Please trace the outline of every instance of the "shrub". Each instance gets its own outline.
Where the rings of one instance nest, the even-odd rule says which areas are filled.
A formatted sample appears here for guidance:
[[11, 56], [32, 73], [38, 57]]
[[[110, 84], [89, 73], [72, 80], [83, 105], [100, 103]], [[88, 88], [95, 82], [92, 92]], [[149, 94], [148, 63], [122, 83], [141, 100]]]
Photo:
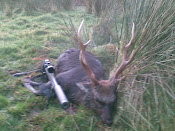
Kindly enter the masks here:
[[6, 16], [11, 16], [14, 14], [12, 13], [17, 13], [17, 14], [22, 12], [22, 10], [25, 10], [25, 15], [36, 15], [40, 12], [54, 13], [55, 12], [62, 10], [71, 10], [73, 7], [73, 1], [71, 0], [16, 0], [18, 1], [12, 0], [5, 0], [7, 1], [2, 0], [1, 2], [0, 9], [1, 11], [2, 9]]

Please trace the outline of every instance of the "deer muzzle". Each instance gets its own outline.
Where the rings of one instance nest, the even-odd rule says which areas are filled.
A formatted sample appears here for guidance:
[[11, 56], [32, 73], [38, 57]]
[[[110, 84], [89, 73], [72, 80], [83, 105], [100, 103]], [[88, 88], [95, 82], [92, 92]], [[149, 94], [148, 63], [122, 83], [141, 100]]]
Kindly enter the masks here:
[[101, 111], [101, 118], [104, 123], [108, 125], [111, 125], [113, 121], [112, 114], [112, 110], [109, 105], [105, 105], [103, 109]]

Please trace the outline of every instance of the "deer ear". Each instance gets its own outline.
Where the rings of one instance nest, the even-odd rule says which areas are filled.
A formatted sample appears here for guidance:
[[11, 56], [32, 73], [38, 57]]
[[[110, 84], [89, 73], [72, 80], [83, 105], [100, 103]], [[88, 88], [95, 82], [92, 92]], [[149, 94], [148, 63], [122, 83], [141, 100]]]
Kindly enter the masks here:
[[125, 79], [127, 77], [125, 76], [122, 77], [118, 79], [110, 79], [111, 85], [115, 86], [117, 84], [121, 81]]
[[112, 80], [111, 81], [111, 85], [115, 86], [116, 84], [120, 82], [118, 79], [114, 79]]

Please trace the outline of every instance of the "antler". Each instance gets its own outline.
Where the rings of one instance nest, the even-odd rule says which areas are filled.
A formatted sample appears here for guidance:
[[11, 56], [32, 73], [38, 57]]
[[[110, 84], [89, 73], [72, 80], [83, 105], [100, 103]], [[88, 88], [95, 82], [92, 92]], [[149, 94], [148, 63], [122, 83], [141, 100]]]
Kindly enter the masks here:
[[88, 65], [85, 54], [85, 50], [87, 46], [90, 42], [92, 40], [90, 40], [86, 43], [84, 44], [82, 40], [81, 39], [81, 31], [84, 21], [83, 19], [79, 27], [78, 32], [78, 40], [80, 47], [80, 53], [79, 58], [80, 62], [88, 74], [88, 75], [95, 86], [96, 85], [98, 84], [98, 80], [96, 79], [95, 75]]
[[127, 59], [127, 52], [133, 41], [134, 37], [134, 30], [135, 26], [133, 22], [132, 31], [132, 36], [129, 42], [124, 48], [123, 57], [121, 65], [119, 67], [115, 73], [111, 78], [110, 80], [113, 81], [120, 81], [126, 77], [124, 76], [120, 78], [119, 77], [120, 74], [124, 69], [131, 61], [134, 55], [135, 51], [136, 50], [133, 50], [128, 60]]

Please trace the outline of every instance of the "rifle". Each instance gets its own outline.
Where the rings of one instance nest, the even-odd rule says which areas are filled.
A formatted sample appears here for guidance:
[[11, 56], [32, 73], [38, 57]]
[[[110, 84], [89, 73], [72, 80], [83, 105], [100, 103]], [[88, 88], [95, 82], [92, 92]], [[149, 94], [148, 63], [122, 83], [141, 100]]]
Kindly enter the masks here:
[[51, 83], [52, 87], [52, 90], [53, 88], [55, 92], [59, 101], [62, 106], [63, 109], [66, 109], [70, 107], [70, 104], [65, 94], [64, 95], [64, 90], [63, 92], [62, 88], [57, 82], [55, 78], [54, 73], [55, 71], [53, 67], [48, 59], [46, 59], [43, 64], [42, 69], [44, 74], [48, 74], [47, 75]]

